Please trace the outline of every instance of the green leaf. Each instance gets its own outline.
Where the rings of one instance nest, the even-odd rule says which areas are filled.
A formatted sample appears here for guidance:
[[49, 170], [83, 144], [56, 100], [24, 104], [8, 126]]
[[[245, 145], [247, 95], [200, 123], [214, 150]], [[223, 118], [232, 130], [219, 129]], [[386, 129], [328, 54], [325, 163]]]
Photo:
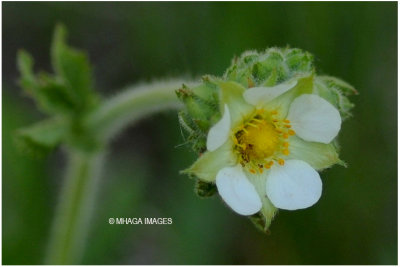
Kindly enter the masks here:
[[16, 133], [16, 142], [20, 149], [34, 156], [42, 156], [46, 154], [58, 146], [65, 136], [66, 134], [66, 127], [65, 122], [59, 119], [50, 119], [48, 120], [42, 121], [31, 126], [25, 128], [19, 129]]
[[57, 25], [55, 31], [52, 44], [51, 51], [52, 64], [56, 73], [70, 91], [77, 109], [78, 110], [86, 109], [95, 103], [96, 99], [94, 92], [93, 94], [91, 68], [86, 54], [82, 52], [69, 47], [66, 44], [66, 29], [61, 25]]
[[75, 106], [74, 100], [69, 90], [56, 78], [52, 77], [45, 73], [41, 73], [35, 76], [33, 72], [33, 58], [26, 52], [22, 50], [18, 52], [17, 61], [18, 68], [21, 74], [21, 78], [19, 79], [19, 83], [24, 90], [35, 100], [39, 109], [46, 113], [51, 114], [49, 115], [60, 113], [70, 113], [74, 110]]
[[19, 50], [17, 54], [17, 67], [21, 75], [19, 82], [20, 86], [28, 93], [32, 95], [36, 93], [38, 85], [34, 74], [33, 73], [33, 59], [31, 55], [27, 52], [23, 50]]
[[40, 85], [39, 90], [37, 93], [37, 100], [40, 102], [40, 106], [46, 111], [50, 112], [51, 114], [62, 113], [67, 114], [73, 112], [75, 108], [75, 105], [73, 97], [68, 89], [62, 84], [52, 77], [44, 73], [41, 73], [38, 80]]

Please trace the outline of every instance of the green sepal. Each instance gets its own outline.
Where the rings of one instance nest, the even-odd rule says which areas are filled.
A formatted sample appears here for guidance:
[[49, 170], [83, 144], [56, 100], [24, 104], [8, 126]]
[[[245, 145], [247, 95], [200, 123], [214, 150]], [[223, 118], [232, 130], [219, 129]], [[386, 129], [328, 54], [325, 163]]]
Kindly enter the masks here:
[[287, 115], [291, 104], [296, 98], [303, 94], [311, 94], [313, 90], [314, 84], [314, 72], [296, 76], [292, 79], [297, 79], [297, 83], [295, 87], [262, 106], [267, 110], [277, 110], [279, 115], [280, 119], [284, 119]]
[[293, 49], [286, 47], [288, 48], [270, 48], [265, 50], [264, 52], [250, 51], [245, 52], [239, 57], [234, 58], [230, 67], [226, 71], [223, 77], [226, 80], [235, 81], [241, 84], [246, 88], [249, 88], [259, 86], [273, 86], [291, 79], [296, 76], [301, 75], [303, 76], [314, 72], [313, 57], [310, 53], [297, 49]]
[[258, 230], [265, 234], [270, 234], [269, 226], [271, 222], [266, 220], [266, 219], [262, 212], [259, 212], [248, 217], [250, 220]]
[[285, 61], [290, 71], [296, 73], [303, 73], [314, 72], [314, 68], [313, 64], [314, 58], [312, 54], [306, 51], [296, 48], [286, 48], [284, 53], [285, 57]]
[[[216, 120], [220, 115], [218, 111], [216, 103], [208, 100], [201, 97], [195, 93], [195, 89], [191, 90], [191, 89], [184, 85], [181, 89], [177, 90], [176, 93], [178, 97], [185, 105], [187, 111], [191, 118], [197, 125], [201, 130], [206, 131], [211, 127], [210, 125], [212, 121]], [[200, 85], [201, 87], [205, 85]]]
[[210, 77], [205, 76], [202, 83], [196, 87], [190, 88], [184, 84], [180, 89], [176, 90], [177, 97], [184, 103], [185, 107], [179, 114], [178, 116], [181, 127], [189, 134], [187, 141], [192, 144], [193, 150], [198, 153], [204, 152], [206, 149], [206, 137], [210, 127], [218, 121], [221, 117], [221, 113], [218, 106], [218, 89], [215, 83], [211, 81]]
[[262, 207], [258, 214], [259, 214], [258, 220], [253, 220], [256, 218], [251, 218], [253, 223], [257, 223], [257, 227], [264, 232], [267, 232], [270, 225], [276, 214], [278, 210], [271, 202], [267, 196], [265, 192], [267, 176], [268, 176], [268, 171], [266, 171], [262, 174], [252, 174], [246, 171], [246, 175], [249, 180], [254, 186], [260, 198], [262, 203]]
[[355, 105], [349, 101], [348, 96], [354, 95], [358, 94], [354, 87], [347, 83], [337, 78], [328, 76], [317, 76], [315, 81], [314, 92], [325, 99], [333, 105], [338, 109], [341, 115], [343, 121], [352, 116], [351, 110]]
[[[191, 118], [187, 111], [183, 110], [178, 113], [178, 117], [181, 128], [189, 135], [185, 138], [185, 143], [189, 143], [192, 145], [192, 149], [197, 153], [203, 153], [206, 149], [206, 135], [197, 125]], [[184, 135], [183, 131], [181, 135]]]
[[217, 105], [219, 101], [218, 96], [218, 88], [215, 82], [215, 78], [209, 75], [206, 75], [202, 77], [202, 84], [193, 88], [193, 92], [201, 98], [210, 103], [210, 104]]
[[333, 143], [327, 144], [315, 142], [311, 142], [305, 141], [300, 138], [296, 136], [292, 136], [289, 140], [290, 146], [290, 155], [286, 159], [294, 159], [301, 160], [307, 162], [310, 166], [319, 171], [330, 167], [335, 164], [343, 164], [339, 157], [336, 146]]
[[203, 181], [208, 182], [214, 182], [217, 174], [222, 168], [235, 165], [237, 160], [236, 156], [233, 154], [232, 149], [233, 144], [229, 139], [227, 142], [215, 151], [208, 151], [204, 153], [188, 168], [182, 171], [181, 172], [195, 177]]
[[242, 116], [249, 114], [255, 108], [246, 102], [243, 97], [243, 94], [246, 89], [240, 84], [236, 82], [218, 80], [217, 83], [220, 90], [220, 111], [224, 110], [224, 104], [228, 105], [230, 113], [232, 128], [236, 127], [239, 124], [246, 118]]
[[215, 184], [213, 183], [205, 182], [198, 179], [196, 179], [195, 188], [195, 193], [200, 197], [204, 198], [211, 197], [217, 192], [217, 188]]
[[66, 135], [67, 129], [65, 121], [61, 119], [49, 119], [37, 123], [28, 127], [22, 128], [16, 131], [15, 140], [18, 147], [23, 151], [35, 157], [40, 157], [45, 155], [50, 152], [58, 146], [64, 139]]

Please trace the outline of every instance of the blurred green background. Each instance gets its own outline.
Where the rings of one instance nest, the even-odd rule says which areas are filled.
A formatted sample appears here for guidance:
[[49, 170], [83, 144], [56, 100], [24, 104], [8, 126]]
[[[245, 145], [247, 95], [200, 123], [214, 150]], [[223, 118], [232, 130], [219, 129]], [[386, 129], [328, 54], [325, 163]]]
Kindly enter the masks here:
[[[339, 77], [355, 86], [361, 94], [352, 98], [356, 105], [353, 118], [344, 123], [340, 136], [342, 148], [341, 157], [350, 164], [347, 169], [337, 166], [323, 173], [324, 192], [320, 201], [309, 209], [292, 212], [281, 211], [273, 222], [270, 236], [258, 232], [248, 219], [235, 214], [216, 197], [202, 201], [193, 194], [193, 181], [177, 173], [196, 159], [188, 147], [178, 146], [182, 141], [176, 113], [169, 112], [154, 116], [129, 128], [114, 140], [103, 175], [101, 189], [91, 229], [88, 246], [83, 259], [83, 264], [397, 264], [397, 2], [319, 3], [285, 3], [281, 2], [257, 3], [99, 3], [3, 2], [3, 84], [3, 152], [3, 214], [3, 264], [41, 264], [62, 181], [66, 158], [60, 149], [45, 159], [32, 159], [17, 151], [12, 140], [15, 129], [38, 120], [42, 117], [30, 99], [26, 98], [16, 84], [17, 74], [15, 61], [17, 49], [24, 48], [35, 56], [37, 69], [50, 70], [49, 48], [55, 22], [63, 22], [70, 31], [69, 44], [87, 50], [94, 66], [97, 90], [106, 97], [135, 82], [179, 75], [196, 76], [207, 73], [221, 75], [233, 56], [246, 50], [289, 45], [314, 53], [318, 72]], [[173, 225], [108, 225], [108, 217], [172, 217]]]

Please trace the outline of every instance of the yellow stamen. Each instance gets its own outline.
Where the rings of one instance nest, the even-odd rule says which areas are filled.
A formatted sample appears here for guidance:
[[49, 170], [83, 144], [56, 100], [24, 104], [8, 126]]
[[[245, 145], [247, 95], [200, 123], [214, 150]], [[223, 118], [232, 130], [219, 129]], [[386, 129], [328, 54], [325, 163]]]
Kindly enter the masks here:
[[258, 126], [254, 124], [250, 123], [248, 123], [246, 124], [255, 128], [258, 128]]
[[281, 165], [285, 165], [285, 159], [276, 157], [279, 155], [283, 157], [290, 155], [289, 144], [288, 140], [284, 140], [295, 134], [295, 131], [291, 127], [290, 120], [286, 119], [280, 119], [272, 115], [278, 114], [278, 110], [269, 111], [265, 111], [262, 109], [257, 109], [254, 114], [253, 117], [247, 118], [232, 137], [234, 139], [235, 149], [238, 154], [240, 164], [248, 170], [251, 174], [263, 173], [265, 169], [270, 169], [274, 163]]
[[284, 142], [283, 145], [284, 147], [288, 148], [289, 147], [289, 143], [288, 142]]
[[246, 149], [246, 144], [238, 144], [236, 145], [244, 150]]
[[246, 155], [246, 157], [252, 160], [263, 160], [269, 157], [274, 154], [278, 147], [279, 143], [279, 136], [275, 128], [272, 124], [268, 123], [261, 124], [257, 124], [257, 128], [247, 128], [249, 134], [245, 135], [241, 135], [238, 140], [241, 145], [245, 145], [245, 149], [242, 153]]

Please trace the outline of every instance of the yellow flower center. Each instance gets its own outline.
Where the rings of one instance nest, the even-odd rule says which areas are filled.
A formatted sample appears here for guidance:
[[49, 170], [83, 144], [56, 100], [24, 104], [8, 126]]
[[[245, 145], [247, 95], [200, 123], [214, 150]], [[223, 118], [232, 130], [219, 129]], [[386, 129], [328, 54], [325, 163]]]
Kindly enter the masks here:
[[246, 167], [250, 172], [254, 173], [258, 172], [262, 173], [264, 168], [268, 169], [276, 162], [277, 164], [284, 165], [285, 161], [281, 158], [290, 154], [288, 138], [296, 133], [291, 128], [290, 121], [286, 120], [280, 120], [276, 118], [277, 111], [267, 112], [263, 110], [256, 110], [254, 114], [248, 119], [244, 120], [243, 124], [238, 127], [234, 133], [233, 140], [235, 144], [235, 150], [238, 155], [239, 161], [243, 167]]
[[243, 151], [249, 158], [257, 160], [262, 160], [265, 158], [272, 156], [277, 148], [279, 141], [279, 134], [276, 129], [272, 124], [262, 120], [253, 126], [248, 128], [247, 132], [239, 137], [238, 142], [243, 147]]

